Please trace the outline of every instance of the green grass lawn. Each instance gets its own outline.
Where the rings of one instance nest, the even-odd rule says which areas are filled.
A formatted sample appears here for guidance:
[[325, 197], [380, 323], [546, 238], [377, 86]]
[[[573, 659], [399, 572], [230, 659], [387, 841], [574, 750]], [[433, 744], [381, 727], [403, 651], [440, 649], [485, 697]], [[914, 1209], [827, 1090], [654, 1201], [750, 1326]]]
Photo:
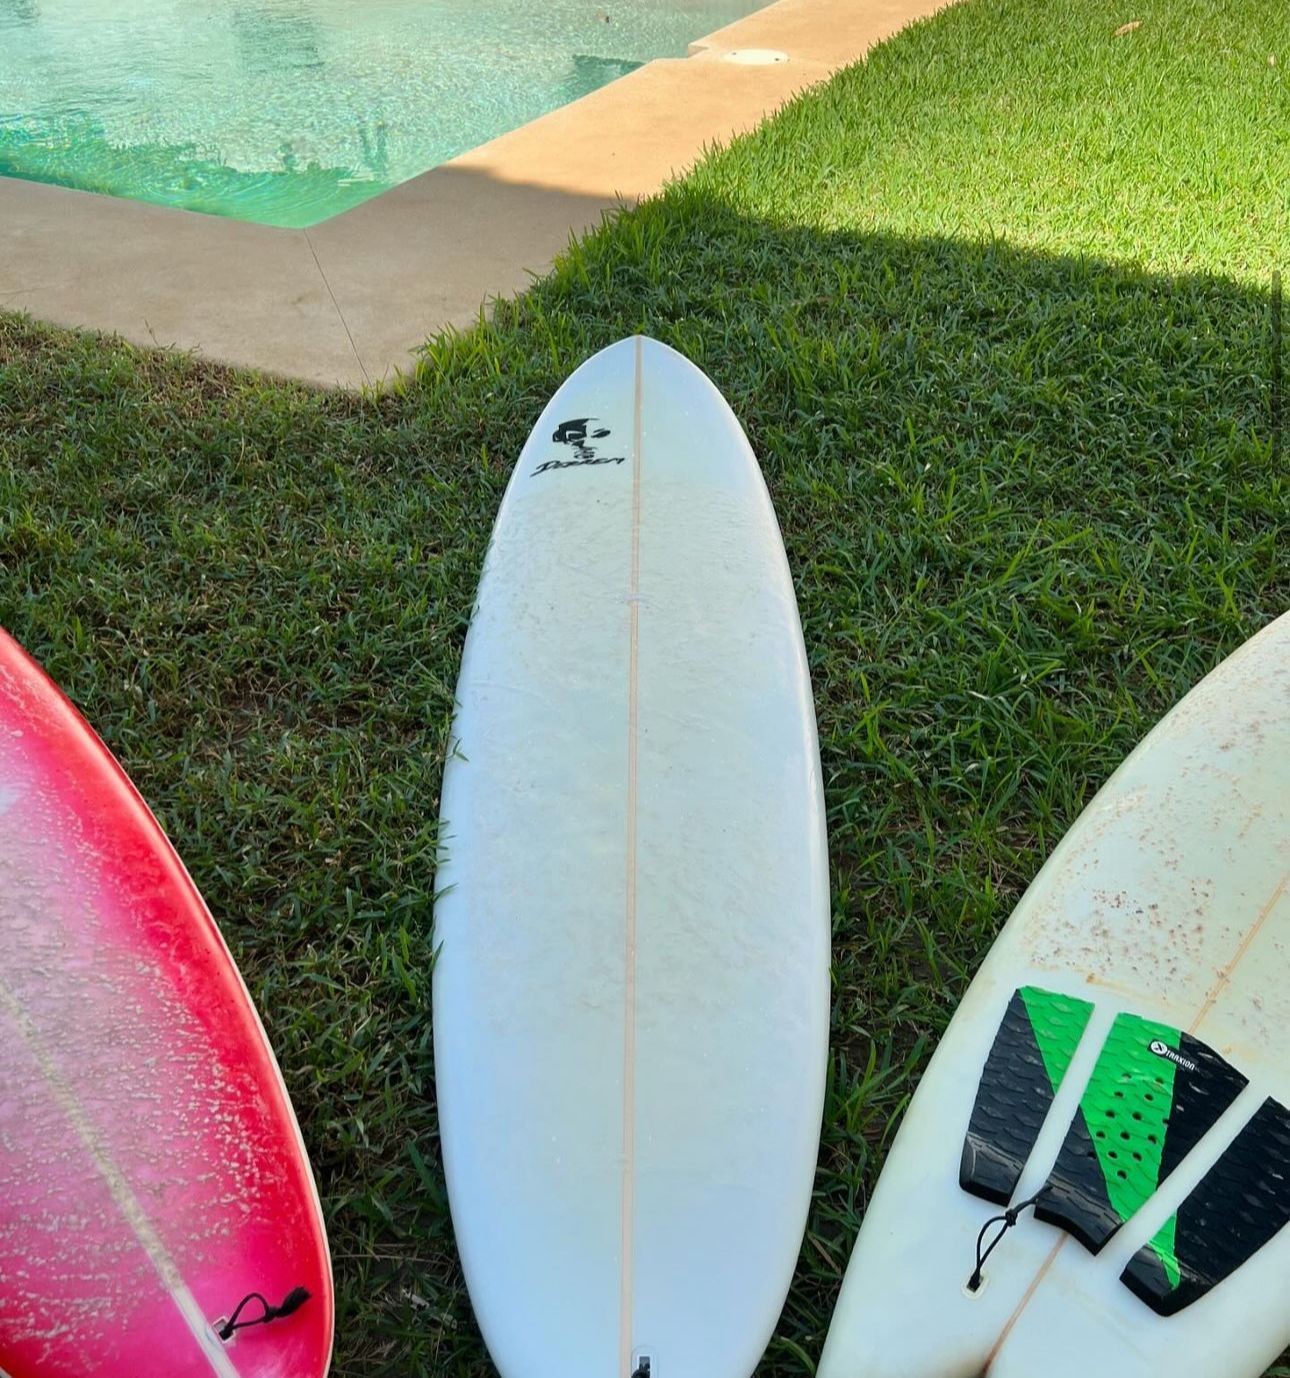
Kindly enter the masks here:
[[454, 1251], [439, 1162], [428, 1008], [437, 791], [458, 661], [486, 539], [511, 463], [549, 393], [592, 350], [637, 329], [677, 346], [709, 372], [744, 422], [770, 482], [795, 574], [818, 704], [833, 862], [835, 989], [832, 1070], [817, 1191], [800, 1269], [762, 1378], [809, 1373], [883, 1152], [929, 1052], [998, 927], [1057, 840], [1126, 752], [1204, 672], [1290, 603], [1285, 575], [1287, 483], [1272, 446], [1270, 273], [1290, 267], [1290, 9], [1256, 0], [972, 0], [897, 38], [657, 199], [572, 248], [550, 276], [475, 331], [432, 341], [406, 389], [377, 399], [328, 394], [0, 317], [0, 617], [82, 706], [160, 815], [235, 948], [282, 1062], [325, 1197], [338, 1284], [337, 1378], [488, 1374]]

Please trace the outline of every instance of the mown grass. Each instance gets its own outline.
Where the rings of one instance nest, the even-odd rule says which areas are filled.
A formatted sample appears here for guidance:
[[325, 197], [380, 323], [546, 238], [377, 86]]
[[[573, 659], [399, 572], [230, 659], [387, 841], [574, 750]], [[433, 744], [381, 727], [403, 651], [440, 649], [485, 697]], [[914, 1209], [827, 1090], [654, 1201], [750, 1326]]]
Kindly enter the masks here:
[[920, 1068], [995, 931], [1056, 841], [1129, 748], [1209, 668], [1285, 607], [1286, 474], [1274, 462], [1268, 281], [1289, 245], [1288, 12], [1251, 2], [973, 0], [907, 32], [658, 199], [573, 247], [551, 276], [474, 331], [433, 340], [404, 390], [381, 398], [330, 395], [0, 316], [0, 617], [80, 703], [156, 808], [235, 946], [283, 1063], [326, 1198], [339, 1290], [337, 1377], [488, 1373], [455, 1258], [438, 1159], [429, 1018], [430, 919], [437, 792], [457, 664], [485, 542], [511, 462], [547, 395], [593, 349], [638, 329], [680, 348], [710, 373], [746, 424], [772, 489], [796, 578], [819, 711], [833, 862], [835, 989], [832, 1072], [814, 1209], [797, 1279], [760, 1374], [775, 1378], [811, 1371], [865, 1201]]

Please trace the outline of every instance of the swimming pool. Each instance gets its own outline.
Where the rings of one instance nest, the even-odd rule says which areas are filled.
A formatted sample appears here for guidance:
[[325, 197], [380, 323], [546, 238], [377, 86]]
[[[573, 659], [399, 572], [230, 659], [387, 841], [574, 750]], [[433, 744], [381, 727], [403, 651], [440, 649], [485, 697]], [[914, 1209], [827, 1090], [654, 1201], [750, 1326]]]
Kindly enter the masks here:
[[690, 41], [763, 7], [768, 0], [0, 0], [0, 173], [284, 227], [314, 225], [456, 155], [602, 86], [654, 57], [683, 56]]

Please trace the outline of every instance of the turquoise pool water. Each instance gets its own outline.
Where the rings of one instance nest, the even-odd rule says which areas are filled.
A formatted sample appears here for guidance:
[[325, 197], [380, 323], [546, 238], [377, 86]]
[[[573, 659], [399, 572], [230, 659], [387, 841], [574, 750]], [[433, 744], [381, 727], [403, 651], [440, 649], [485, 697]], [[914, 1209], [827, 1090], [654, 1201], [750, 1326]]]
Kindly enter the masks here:
[[683, 56], [690, 41], [763, 6], [768, 0], [0, 0], [0, 173], [280, 226], [303, 227], [328, 218], [462, 152], [606, 84], [653, 57]]

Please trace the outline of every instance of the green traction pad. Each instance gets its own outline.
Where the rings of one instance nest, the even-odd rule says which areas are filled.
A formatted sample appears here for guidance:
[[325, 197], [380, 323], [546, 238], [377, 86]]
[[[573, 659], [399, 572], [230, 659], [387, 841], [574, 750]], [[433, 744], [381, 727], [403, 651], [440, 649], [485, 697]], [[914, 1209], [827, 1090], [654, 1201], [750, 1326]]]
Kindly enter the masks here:
[[1002, 1206], [1008, 1203], [1094, 1008], [1089, 1002], [1032, 987], [1017, 990], [1011, 998], [989, 1054], [979, 1087], [961, 1157], [960, 1185], [966, 1190]]
[[[1144, 1205], [1246, 1086], [1246, 1078], [1203, 1042], [1172, 1026], [1122, 1012], [1113, 1022], [1036, 1209], [1037, 1218], [1063, 1228], [1095, 1253]], [[1133, 1258], [1121, 1276], [1126, 1285], [1162, 1316], [1175, 1314], [1224, 1279], [1290, 1221], [1290, 1110], [1269, 1099], [1176, 1211]], [[1009, 1203], [1091, 1016], [1092, 1003], [1030, 985], [1013, 992], [986, 1061], [962, 1152], [959, 1183], [965, 1190], [1001, 1206]]]

